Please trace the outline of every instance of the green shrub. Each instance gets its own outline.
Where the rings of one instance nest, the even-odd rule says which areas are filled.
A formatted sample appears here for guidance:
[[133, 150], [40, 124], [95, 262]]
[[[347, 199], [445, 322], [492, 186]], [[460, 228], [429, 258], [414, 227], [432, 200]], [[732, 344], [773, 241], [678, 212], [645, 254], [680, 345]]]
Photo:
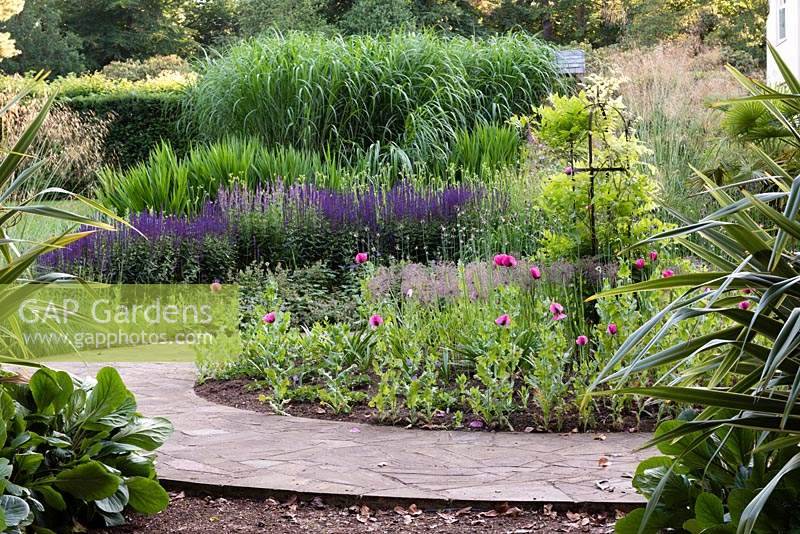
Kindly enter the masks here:
[[110, 80], [121, 80], [138, 81], [172, 75], [187, 75], [191, 73], [191, 68], [188, 61], [176, 55], [168, 55], [166, 56], [154, 56], [145, 60], [129, 59], [125, 61], [113, 61], [103, 67], [100, 73]]
[[553, 95], [547, 104], [534, 111], [535, 119], [524, 117], [514, 119], [522, 125], [533, 124], [533, 135], [562, 157], [562, 169], [544, 179], [535, 202], [544, 216], [546, 227], [541, 245], [547, 256], [553, 258], [584, 256], [613, 258], [640, 240], [663, 227], [663, 223], [654, 215], [657, 187], [650, 168], [641, 160], [650, 152], [628, 129], [623, 102], [612, 98], [614, 86], [596, 78], [583, 90], [572, 96]]
[[125, 524], [123, 509], [130, 508], [142, 514], [154, 514], [166, 508], [170, 498], [156, 479], [153, 452], [166, 441], [174, 428], [165, 418], [144, 418], [137, 413], [134, 395], [126, 389], [118, 373], [112, 368], [100, 369], [96, 380], [81, 381], [64, 372], [43, 368], [37, 371], [26, 384], [3, 384], [0, 388], [0, 419], [7, 432], [3, 432], [0, 457], [0, 481], [4, 489], [0, 503], [3, 513], [4, 532], [24, 532], [28, 526], [42, 532], [60, 532], [88, 526], [110, 527]]
[[90, 114], [107, 122], [108, 130], [105, 142], [105, 160], [126, 167], [146, 159], [151, 149], [155, 147], [163, 140], [168, 140], [177, 152], [182, 154], [187, 151], [191, 141], [191, 135], [178, 129], [177, 123], [180, 117], [182, 98], [180, 94], [167, 92], [151, 93], [138, 93], [133, 92], [120, 94], [97, 94], [65, 98], [63, 102], [71, 109], [77, 112]]
[[416, 25], [416, 20], [412, 11], [412, 4], [410, 0], [356, 0], [342, 18], [339, 25], [346, 34], [377, 34], [388, 33], [398, 30], [413, 30]]
[[553, 49], [537, 39], [522, 35], [508, 35], [487, 39], [445, 38], [429, 33], [397, 33], [387, 36], [359, 36], [346, 39], [296, 33], [251, 39], [233, 47], [219, 58], [206, 61], [197, 85], [188, 91], [187, 118], [205, 138], [217, 138], [224, 133], [259, 137], [265, 144], [344, 153], [345, 157], [374, 145], [400, 147], [413, 162], [445, 162], [458, 133], [479, 124], [497, 124], [537, 103], [554, 89], [563, 86], [555, 67]]
[[[658, 443], [658, 449], [661, 455], [647, 459], [637, 467], [633, 480], [634, 487], [647, 498], [661, 494], [644, 534], [655, 534], [666, 529], [674, 529], [696, 534], [703, 532], [735, 533], [738, 527], [745, 528], [744, 513], [759, 491], [785, 469], [792, 469], [790, 453], [784, 448], [770, 450], [771, 439], [759, 444], [763, 451], [757, 450], [760, 439], [759, 432], [748, 428], [719, 429], [709, 435], [698, 432], [685, 435], [676, 441]], [[767, 501], [759, 518], [752, 523], [753, 532], [778, 534], [795, 531], [800, 523], [800, 517], [795, 504], [800, 495], [800, 474], [795, 472], [784, 475], [776, 491], [782, 496]], [[641, 508], [634, 511], [615, 525], [617, 534], [637, 534], [645, 511]], [[697, 413], [687, 410], [678, 420], [663, 422], [656, 431], [656, 437], [663, 436], [696, 419]]]

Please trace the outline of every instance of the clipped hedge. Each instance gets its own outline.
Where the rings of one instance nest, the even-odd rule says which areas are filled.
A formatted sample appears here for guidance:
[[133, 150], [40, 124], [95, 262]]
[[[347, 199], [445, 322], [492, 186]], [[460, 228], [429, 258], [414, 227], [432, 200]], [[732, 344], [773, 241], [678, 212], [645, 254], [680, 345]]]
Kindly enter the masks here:
[[174, 92], [133, 92], [129, 93], [93, 94], [62, 99], [73, 110], [80, 113], [92, 113], [98, 117], [109, 120], [109, 128], [105, 146], [105, 154], [106, 160], [122, 167], [128, 167], [146, 159], [151, 149], [159, 145], [162, 140], [168, 140], [175, 151], [180, 154], [186, 153], [191, 142], [191, 137], [185, 130], [181, 130], [178, 125], [181, 109], [181, 94]]

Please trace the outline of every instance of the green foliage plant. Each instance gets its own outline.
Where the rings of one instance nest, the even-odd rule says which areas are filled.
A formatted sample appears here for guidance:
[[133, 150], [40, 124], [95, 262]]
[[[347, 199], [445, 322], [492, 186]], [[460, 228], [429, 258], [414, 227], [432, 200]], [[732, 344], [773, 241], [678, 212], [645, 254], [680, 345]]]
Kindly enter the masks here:
[[0, 485], [4, 493], [0, 501], [0, 524], [4, 533], [22, 532], [29, 528], [41, 532], [55, 532], [82, 526], [114, 527], [126, 523], [122, 510], [131, 509], [148, 516], [163, 510], [169, 504], [169, 497], [156, 478], [153, 451], [162, 445], [172, 432], [172, 426], [166, 419], [141, 417], [137, 412], [135, 397], [125, 387], [118, 373], [112, 368], [100, 369], [96, 379], [79, 380], [64, 372], [43, 368], [37, 370], [25, 384], [4, 383], [0, 388], [0, 419], [7, 430], [2, 437], [4, 442], [0, 459]]
[[[615, 391], [704, 407], [692, 420], [664, 427], [651, 441], [671, 458], [646, 461], [637, 473], [638, 484], [649, 498], [648, 504], [619, 527], [620, 532], [649, 532], [666, 526], [697, 532], [707, 529], [744, 534], [790, 531], [797, 526], [794, 512], [766, 513], [770, 510], [788, 510], [793, 507], [800, 459], [796, 409], [798, 393], [798, 367], [796, 359], [798, 302], [794, 284], [798, 276], [795, 246], [800, 236], [797, 220], [800, 203], [800, 182], [765, 154], [762, 163], [771, 175], [763, 179], [771, 186], [768, 192], [754, 194], [742, 187], [738, 196], [701, 175], [709, 195], [720, 207], [700, 221], [686, 220], [684, 226], [658, 234], [647, 240], [676, 239], [710, 266], [712, 271], [689, 273], [641, 282], [602, 293], [606, 297], [643, 291], [671, 291], [671, 301], [629, 337], [606, 364], [594, 385], [606, 384], [668, 364], [680, 372], [668, 382], [639, 387], [622, 387]], [[720, 317], [719, 327], [660, 350], [652, 350], [653, 341], [662, 339], [672, 328], [691, 329], [693, 322], [702, 317]], [[739, 100], [762, 103], [775, 119], [792, 131], [791, 124], [775, 103], [795, 98], [760, 86], [767, 93]], [[780, 58], [776, 59], [793, 93], [800, 94], [800, 85]], [[671, 497], [676, 483], [684, 488], [683, 503]], [[698, 454], [707, 468], [698, 472]], [[751, 88], [754, 82], [742, 76], [741, 81]]]

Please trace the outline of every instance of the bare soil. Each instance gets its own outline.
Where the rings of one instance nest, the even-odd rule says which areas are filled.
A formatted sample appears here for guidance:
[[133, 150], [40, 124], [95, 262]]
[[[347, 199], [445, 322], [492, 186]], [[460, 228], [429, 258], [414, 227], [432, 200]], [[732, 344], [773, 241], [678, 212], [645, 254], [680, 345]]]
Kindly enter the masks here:
[[[283, 408], [284, 412], [293, 416], [319, 419], [398, 426], [406, 426], [434, 430], [456, 429], [474, 431], [512, 431], [506, 426], [491, 427], [482, 424], [477, 415], [465, 413], [462, 427], [455, 427], [453, 413], [438, 413], [431, 422], [411, 421], [407, 413], [401, 413], [397, 421], [380, 420], [376, 409], [370, 407], [365, 403], [356, 404], [349, 413], [337, 413], [320, 403], [306, 402], [294, 402]], [[195, 392], [207, 400], [232, 407], [270, 414], [276, 414], [269, 404], [259, 400], [260, 391], [247, 388], [253, 381], [249, 379], [235, 379], [231, 380], [208, 380], [195, 386]], [[619, 418], [602, 406], [598, 406], [594, 415], [595, 420], [590, 430], [597, 432], [650, 432], [655, 428], [657, 420], [645, 413], [640, 417], [635, 413], [625, 413]], [[585, 431], [576, 412], [566, 414], [558, 426], [552, 420], [549, 429], [542, 424], [542, 414], [533, 411], [525, 413], [521, 412], [512, 414], [509, 418], [514, 432], [558, 432]]]
[[459, 534], [474, 533], [521, 534], [544, 533], [612, 533], [615, 520], [622, 516], [621, 512], [582, 513], [578, 511], [557, 512], [547, 505], [524, 509], [503, 505], [494, 509], [481, 511], [468, 508], [421, 511], [414, 505], [370, 509], [367, 505], [329, 506], [318, 496], [303, 502], [294, 497], [282, 503], [272, 499], [225, 498], [180, 492], [171, 494], [171, 503], [166, 510], [152, 517], [130, 516], [128, 525], [110, 530], [93, 530], [95, 534], [145, 533], [150, 534], [186, 533], [190, 534], [247, 533], [291, 534], [300, 533], [340, 534], [377, 533], [442, 533]]

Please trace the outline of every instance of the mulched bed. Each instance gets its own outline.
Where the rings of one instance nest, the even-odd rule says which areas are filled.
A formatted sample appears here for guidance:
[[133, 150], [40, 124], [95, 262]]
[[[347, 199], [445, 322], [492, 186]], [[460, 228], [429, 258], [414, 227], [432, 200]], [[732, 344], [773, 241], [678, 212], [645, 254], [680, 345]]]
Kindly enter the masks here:
[[[246, 379], [233, 379], [231, 380], [208, 380], [195, 386], [195, 391], [199, 396], [216, 403], [242, 409], [271, 414], [275, 413], [268, 404], [259, 400], [260, 391], [246, 389], [254, 380]], [[398, 426], [408, 426], [410, 422], [402, 419], [398, 422], [382, 421], [378, 418], [376, 410], [363, 403], [353, 406], [351, 413], [336, 413], [321, 404], [297, 402], [284, 407], [284, 411], [292, 416], [360, 423], [368, 423]], [[590, 430], [597, 432], [635, 432], [639, 431], [648, 432], [653, 431], [657, 423], [656, 419], [645, 415], [640, 419], [633, 413], [624, 414], [621, 425], [616, 423], [614, 415], [601, 409], [595, 414], [596, 422]], [[544, 428], [541, 424], [541, 417], [535, 413], [515, 413], [509, 418], [515, 431], [525, 432], [572, 431], [582, 431], [577, 414], [567, 414], [561, 428]], [[440, 430], [454, 428], [452, 414], [441, 414], [435, 418], [432, 424], [420, 423], [412, 426], [425, 429]], [[476, 428], [468, 425], [478, 418], [467, 412], [464, 417], [464, 430], [479, 431], [509, 431], [507, 427], [490, 428], [483, 426]]]
[[222, 498], [180, 492], [171, 494], [171, 504], [165, 511], [152, 517], [130, 516], [128, 525], [111, 530], [94, 530], [96, 534], [143, 533], [154, 534], [181, 533], [201, 534], [212, 533], [253, 533], [292, 534], [300, 532], [325, 534], [382, 533], [490, 533], [519, 534], [542, 533], [612, 533], [615, 519], [622, 516], [621, 512], [602, 513], [557, 512], [548, 505], [524, 509], [502, 505], [492, 510], [477, 511], [470, 508], [421, 511], [414, 505], [370, 509], [367, 505], [329, 506], [319, 496], [304, 502], [294, 497], [282, 503], [272, 499]]

